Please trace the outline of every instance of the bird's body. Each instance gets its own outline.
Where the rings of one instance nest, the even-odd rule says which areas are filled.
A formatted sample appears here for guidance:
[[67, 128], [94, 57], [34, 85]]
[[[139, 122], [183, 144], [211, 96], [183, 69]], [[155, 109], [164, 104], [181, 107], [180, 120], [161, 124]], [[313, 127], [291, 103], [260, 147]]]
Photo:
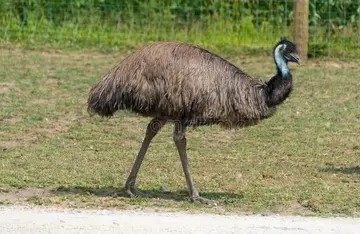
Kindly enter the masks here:
[[255, 123], [259, 120], [269, 116], [273, 112], [274, 108], [267, 105], [265, 100], [266, 84], [249, 76], [228, 61], [203, 49], [192, 45], [174, 42], [160, 42], [145, 47], [128, 56], [125, 60], [104, 76], [102, 81], [91, 91], [94, 99], [90, 99], [91, 108], [101, 115], [112, 115], [117, 109], [127, 109], [145, 116], [159, 117], [174, 121], [183, 120], [189, 125], [201, 125], [218, 123], [226, 126], [238, 127]]
[[190, 175], [187, 158], [185, 132], [187, 126], [218, 124], [231, 128], [240, 127], [256, 124], [260, 120], [270, 116], [274, 111], [276, 106], [284, 101], [292, 89], [292, 77], [287, 66], [288, 62], [299, 62], [295, 45], [283, 38], [274, 48], [274, 59], [277, 66], [277, 74], [267, 82], [252, 78], [237, 67], [224, 59], [204, 49], [192, 45], [175, 42], [159, 42], [147, 46], [130, 55], [106, 74], [102, 78], [91, 90], [88, 102], [89, 110], [103, 116], [110, 116], [118, 110], [129, 110], [144, 116], [153, 118], [148, 126], [142, 146], [126, 183], [126, 190], [129, 195], [141, 195], [142, 193], [135, 188], [135, 181], [141, 164], [151, 140], [166, 122], [175, 122], [175, 128], [173, 137], [177, 147], [192, 200], [208, 201], [200, 197]]

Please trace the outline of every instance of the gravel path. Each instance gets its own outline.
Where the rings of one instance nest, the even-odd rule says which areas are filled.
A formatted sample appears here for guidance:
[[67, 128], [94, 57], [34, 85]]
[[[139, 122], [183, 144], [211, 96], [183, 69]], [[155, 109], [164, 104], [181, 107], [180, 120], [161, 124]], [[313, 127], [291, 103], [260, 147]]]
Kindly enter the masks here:
[[290, 233], [359, 233], [360, 227], [360, 219], [350, 218], [327, 218], [284, 216], [230, 216], [202, 214], [166, 213], [153, 212], [131, 211], [93, 210], [66, 210], [44, 209], [37, 208], [33, 209], [21, 207], [5, 207], [0, 207], [0, 233], [67, 233], [160, 233], [275, 233], [273, 234]]

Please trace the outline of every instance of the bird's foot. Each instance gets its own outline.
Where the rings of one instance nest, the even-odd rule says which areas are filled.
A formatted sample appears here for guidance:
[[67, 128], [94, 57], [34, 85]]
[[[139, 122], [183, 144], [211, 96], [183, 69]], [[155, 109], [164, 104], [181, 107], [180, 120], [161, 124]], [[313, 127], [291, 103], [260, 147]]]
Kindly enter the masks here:
[[125, 190], [126, 194], [130, 196], [131, 197], [144, 197], [149, 198], [153, 196], [149, 195], [151, 194], [145, 193], [141, 191], [135, 187], [126, 187]]
[[193, 196], [192, 198], [191, 196], [191, 201], [195, 203], [199, 203], [213, 206], [217, 206], [217, 203], [215, 201], [201, 197], [202, 196]]

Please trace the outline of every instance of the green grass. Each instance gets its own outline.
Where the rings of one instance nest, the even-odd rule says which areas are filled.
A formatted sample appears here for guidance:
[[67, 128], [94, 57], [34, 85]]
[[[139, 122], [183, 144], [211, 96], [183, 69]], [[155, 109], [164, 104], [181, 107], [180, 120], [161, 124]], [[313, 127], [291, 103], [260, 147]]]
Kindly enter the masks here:
[[10, 47], [11, 48], [15, 46], [28, 49], [42, 49], [46, 48], [69, 49], [87, 49], [91, 48], [107, 52], [118, 51], [128, 52], [146, 43], [160, 40], [165, 41], [171, 40], [187, 42], [204, 46], [213, 50], [220, 51], [229, 54], [234, 54], [240, 51], [243, 53], [252, 53], [262, 51], [270, 46], [282, 36], [289, 36], [291, 31], [289, 28], [277, 27], [272, 27], [265, 21], [261, 27], [255, 28], [250, 17], [245, 18], [238, 22], [233, 22], [225, 20], [211, 20], [204, 22], [195, 22], [190, 25], [180, 27], [172, 24], [164, 19], [156, 19], [145, 25], [108, 25], [99, 24], [96, 20], [101, 21], [95, 17], [94, 22], [87, 22], [83, 24], [75, 24], [72, 22], [66, 22], [59, 26], [54, 25], [46, 21], [30, 21], [28, 26], [22, 27], [18, 22], [16, 18], [10, 18], [0, 29], [0, 48]]
[[[27, 27], [21, 25], [18, 18], [11, 16], [0, 18], [0, 48], [11, 48], [16, 47], [28, 49], [76, 49], [92, 49], [107, 52], [121, 51], [127, 53], [147, 43], [157, 41], [181, 41], [199, 45], [220, 53], [234, 56], [238, 54], [259, 55], [265, 50], [270, 47], [283, 36], [290, 38], [293, 30], [292, 26], [282, 25], [273, 25], [265, 19], [261, 20], [261, 25], [255, 25], [251, 16], [243, 17], [238, 20], [230, 20], [225, 17], [215, 18], [211, 17], [185, 24], [175, 23], [171, 17], [160, 16], [143, 21], [147, 18], [135, 18], [124, 24], [116, 24], [104, 23], [99, 15], [95, 15], [78, 21], [65, 21], [59, 25], [35, 15], [31, 16]], [[309, 42], [308, 55], [312, 58], [331, 57], [358, 58], [360, 54], [359, 45], [359, 30], [352, 27], [327, 33], [326, 27], [317, 27], [311, 26], [309, 30]]]
[[[293, 94], [278, 110], [274, 116], [255, 126], [235, 131], [228, 131], [215, 126], [188, 129], [188, 150], [193, 176], [203, 196], [218, 201], [219, 206], [215, 208], [190, 203], [187, 194], [187, 190], [179, 159], [172, 138], [172, 125], [167, 125], [153, 141], [140, 172], [138, 182], [139, 188], [152, 192], [156, 198], [127, 198], [124, 194], [123, 185], [139, 148], [149, 119], [123, 112], [110, 119], [87, 116], [86, 101], [89, 89], [99, 77], [126, 54], [108, 54], [89, 51], [24, 50], [12, 48], [0, 50], [0, 160], [0, 204], [10, 204], [19, 203], [68, 207], [103, 207], [169, 209], [214, 212], [300, 214], [305, 215], [360, 215], [360, 110], [359, 87], [360, 61], [312, 60], [301, 66], [292, 66], [295, 85]], [[225, 56], [250, 74], [261, 77], [269, 77], [275, 72], [271, 56], [259, 57]], [[163, 184], [169, 188], [170, 193], [163, 193], [160, 188]]]
[[[60, 49], [87, 49], [91, 48], [104, 51], [121, 51], [125, 53], [151, 41], [168, 40], [183, 41], [204, 46], [214, 51], [229, 55], [244, 54], [258, 55], [265, 49], [271, 47], [282, 35], [290, 38], [293, 33], [294, 11], [293, 1], [289, 0], [273, 1], [223, 1], [219, 0], [205, 1], [193, 1], [181, 0], [175, 1], [135, 0], [131, 1], [103, 0], [84, 1], [80, 0], [73, 0], [45, 1], [41, 0], [21, 1], [5, 1], [0, 6], [0, 48], [17, 46], [22, 48], [33, 49], [55, 48]], [[358, 58], [360, 54], [359, 45], [359, 5], [353, 1], [311, 1], [309, 5], [309, 45], [308, 56], [317, 58], [326, 56], [337, 57]]]

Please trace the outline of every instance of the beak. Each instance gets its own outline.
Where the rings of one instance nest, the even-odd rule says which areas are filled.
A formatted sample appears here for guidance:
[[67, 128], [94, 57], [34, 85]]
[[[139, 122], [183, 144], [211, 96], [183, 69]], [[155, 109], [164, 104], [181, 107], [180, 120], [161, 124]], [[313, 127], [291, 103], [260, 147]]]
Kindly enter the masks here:
[[299, 64], [301, 63], [301, 60], [298, 54], [296, 53], [291, 53], [285, 56], [288, 60], [288, 61], [293, 62]]

